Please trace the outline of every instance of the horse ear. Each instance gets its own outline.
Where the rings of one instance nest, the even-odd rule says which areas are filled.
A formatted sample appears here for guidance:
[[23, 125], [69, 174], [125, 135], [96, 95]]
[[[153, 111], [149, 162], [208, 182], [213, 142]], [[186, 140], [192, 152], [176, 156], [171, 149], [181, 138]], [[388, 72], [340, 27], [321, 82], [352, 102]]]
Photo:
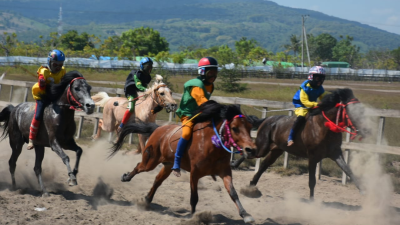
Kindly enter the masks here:
[[155, 78], [156, 80], [157, 85], [158, 84], [162, 83], [163, 79], [164, 78], [160, 75], [158, 74], [157, 73]]

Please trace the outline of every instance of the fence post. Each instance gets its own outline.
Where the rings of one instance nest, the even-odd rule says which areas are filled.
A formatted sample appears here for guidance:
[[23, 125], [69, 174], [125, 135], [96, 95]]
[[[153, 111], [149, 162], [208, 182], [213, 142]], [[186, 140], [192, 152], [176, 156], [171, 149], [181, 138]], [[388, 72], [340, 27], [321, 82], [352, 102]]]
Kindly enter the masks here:
[[24, 102], [27, 102], [28, 98], [28, 93], [30, 88], [28, 87], [26, 87], [25, 90], [24, 98]]
[[80, 116], [80, 118], [78, 126], [77, 134], [76, 139], [79, 139], [80, 138], [83, 124], [84, 116]]
[[12, 84], [10, 87], [10, 91], [9, 102], [11, 102], [12, 101], [13, 89], [14, 86]]
[[93, 137], [95, 137], [99, 128], [98, 126], [99, 122], [99, 118], [96, 117], [94, 123]]
[[[286, 170], [288, 166], [289, 155], [288, 152], [285, 151], [284, 154], [284, 159], [283, 166]], [[288, 114], [289, 116], [293, 116], [293, 110], [290, 110]]]
[[[348, 163], [349, 165], [349, 157], [350, 151], [349, 149], [345, 149], [344, 155], [344, 159], [347, 165]], [[347, 176], [345, 172], [342, 172], [342, 184], [345, 185], [346, 185], [348, 177]], [[346, 134], [346, 138], [345, 142], [348, 143], [350, 142], [350, 133], [348, 133]], [[348, 131], [350, 131], [350, 128], [347, 128]]]
[[128, 143], [129, 144], [131, 145], [133, 141], [133, 134], [132, 132], [129, 136]]
[[172, 121], [173, 113], [174, 112], [170, 112], [169, 115], [169, 122], [171, 122]]
[[[381, 116], [379, 120], [379, 124], [377, 138], [377, 145], [381, 145], [382, 143], [382, 142], [384, 135], [385, 119], [386, 118]], [[380, 156], [377, 152], [377, 156], [379, 162], [380, 160]]]
[[[260, 165], [260, 163], [261, 159], [259, 158], [257, 158], [255, 168], [255, 173], [257, 173], [259, 169]], [[262, 114], [261, 118], [266, 118], [267, 113], [268, 109], [268, 107], [263, 107]]]
[[0, 92], [1, 94], [2, 85], [0, 83]]

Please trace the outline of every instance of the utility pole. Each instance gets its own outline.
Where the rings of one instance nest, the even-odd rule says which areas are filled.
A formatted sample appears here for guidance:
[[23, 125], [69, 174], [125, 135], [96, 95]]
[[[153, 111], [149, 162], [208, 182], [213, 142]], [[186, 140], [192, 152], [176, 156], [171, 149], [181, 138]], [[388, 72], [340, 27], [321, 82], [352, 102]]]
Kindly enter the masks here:
[[60, 4], [59, 18], [58, 21], [58, 36], [61, 36], [63, 31], [62, 22], [62, 5]]
[[308, 46], [307, 37], [305, 26], [305, 21], [307, 17], [308, 19], [309, 15], [302, 15], [302, 69], [304, 66], [304, 40], [306, 44], [306, 45], [308, 60], [308, 66], [311, 67], [310, 62], [310, 58]]

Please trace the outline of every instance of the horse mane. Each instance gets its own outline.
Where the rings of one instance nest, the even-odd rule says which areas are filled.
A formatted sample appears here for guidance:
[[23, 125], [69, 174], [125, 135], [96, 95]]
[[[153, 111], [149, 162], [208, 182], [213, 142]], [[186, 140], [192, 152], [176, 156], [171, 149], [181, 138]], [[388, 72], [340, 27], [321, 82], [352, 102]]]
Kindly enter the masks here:
[[336, 104], [342, 102], [343, 104], [347, 104], [350, 101], [355, 98], [355, 97], [352, 90], [348, 88], [343, 88], [345, 89], [337, 89], [331, 93], [324, 96], [320, 103], [318, 104], [318, 108], [312, 109], [310, 111], [310, 116], [321, 114], [323, 110], [324, 111], [330, 110], [332, 108], [336, 106]]
[[81, 77], [83, 77], [84, 76], [77, 71], [70, 71], [63, 76], [60, 83], [56, 84], [48, 85], [46, 89], [46, 94], [43, 98], [51, 101], [55, 101], [59, 99], [63, 94], [66, 88], [74, 78]]
[[243, 114], [240, 109], [240, 105], [224, 105], [220, 104], [213, 100], [210, 100], [200, 105], [199, 109], [192, 113], [196, 115], [201, 112], [194, 120], [194, 123], [198, 123], [202, 122], [209, 121], [213, 119], [216, 121], [222, 120], [220, 119], [232, 120], [234, 116], [241, 114]]

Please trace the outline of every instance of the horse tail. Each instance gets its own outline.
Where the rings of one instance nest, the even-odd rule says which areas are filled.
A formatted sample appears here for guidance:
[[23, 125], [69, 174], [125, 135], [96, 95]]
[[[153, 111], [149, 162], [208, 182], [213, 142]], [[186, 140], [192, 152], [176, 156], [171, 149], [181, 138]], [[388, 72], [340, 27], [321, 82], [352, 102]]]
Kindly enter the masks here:
[[117, 142], [113, 145], [111, 149], [111, 153], [108, 158], [110, 158], [114, 156], [121, 148], [123, 144], [124, 140], [126, 136], [132, 133], [145, 134], [150, 135], [160, 126], [154, 123], [145, 123], [141, 121], [136, 121], [133, 123], [131, 123], [124, 126], [121, 131], [118, 138]]
[[91, 97], [93, 101], [94, 101], [96, 106], [104, 107], [104, 106], [108, 101], [111, 97], [110, 98], [106, 92], [100, 92], [95, 95]]
[[4, 122], [0, 127], [3, 128], [3, 132], [1, 136], [2, 140], [3, 140], [8, 136], [8, 132], [10, 117], [11, 112], [12, 112], [15, 107], [13, 105], [9, 105], [3, 109], [0, 113], [0, 122]]
[[247, 119], [252, 125], [254, 129], [258, 129], [260, 125], [264, 122], [266, 118], [261, 118], [260, 120], [257, 116], [251, 115], [249, 115], [246, 117]]

